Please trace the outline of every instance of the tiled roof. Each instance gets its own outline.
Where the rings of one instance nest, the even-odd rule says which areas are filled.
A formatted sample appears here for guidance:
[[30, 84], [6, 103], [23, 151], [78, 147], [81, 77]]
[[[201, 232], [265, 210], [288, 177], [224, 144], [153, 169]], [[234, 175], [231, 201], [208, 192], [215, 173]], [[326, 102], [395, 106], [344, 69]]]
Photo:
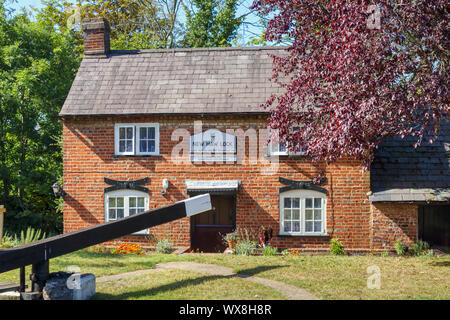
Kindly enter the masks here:
[[395, 201], [402, 202], [449, 201], [450, 201], [450, 119], [441, 121], [437, 140], [432, 144], [423, 142], [416, 150], [413, 145], [416, 140], [412, 137], [398, 138], [391, 138], [382, 143], [376, 155], [371, 167], [371, 186], [373, 195], [368, 198], [372, 201], [387, 202]]
[[155, 114], [236, 113], [260, 113], [265, 111], [260, 106], [273, 93], [279, 90], [275, 84], [269, 80], [272, 74], [272, 58], [267, 54], [280, 53], [283, 48], [254, 47], [242, 48], [217, 48], [131, 51], [114, 51], [105, 58], [84, 57], [67, 98], [60, 113], [61, 116], [79, 115], [112, 115]]

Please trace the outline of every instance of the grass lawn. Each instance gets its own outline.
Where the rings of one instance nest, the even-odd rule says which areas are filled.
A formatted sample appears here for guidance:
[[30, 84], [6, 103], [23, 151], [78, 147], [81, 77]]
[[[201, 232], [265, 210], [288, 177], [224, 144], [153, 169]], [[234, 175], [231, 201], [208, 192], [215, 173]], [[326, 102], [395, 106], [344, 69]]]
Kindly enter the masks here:
[[[235, 272], [279, 281], [305, 289], [322, 299], [450, 299], [450, 255], [438, 257], [403, 257], [304, 255], [288, 257], [277, 256], [271, 257], [258, 256], [212, 255], [173, 255], [151, 254], [139, 256], [129, 255], [123, 256], [92, 252], [84, 250], [50, 260], [50, 272], [66, 270], [68, 266], [75, 265], [79, 267], [82, 273], [94, 273], [97, 277], [153, 268], [157, 263], [173, 261], [193, 261], [220, 265], [232, 268]], [[169, 270], [161, 270], [154, 273], [112, 282], [98, 283], [95, 299], [194, 299], [202, 300], [215, 299], [283, 299], [284, 297], [274, 290], [264, 286], [241, 279], [208, 275], [185, 271]], [[368, 266], [379, 266], [381, 277], [381, 289], [367, 289]], [[19, 282], [19, 270], [0, 274], [0, 281]], [[30, 268], [25, 271], [29, 274]]]

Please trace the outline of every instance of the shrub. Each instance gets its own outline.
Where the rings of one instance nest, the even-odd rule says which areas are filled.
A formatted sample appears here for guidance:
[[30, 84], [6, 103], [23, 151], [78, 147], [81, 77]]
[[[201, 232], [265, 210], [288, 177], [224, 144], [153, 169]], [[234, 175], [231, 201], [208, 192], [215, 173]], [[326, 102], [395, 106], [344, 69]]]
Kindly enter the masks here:
[[275, 256], [277, 254], [277, 250], [278, 250], [276, 247], [266, 246], [263, 250], [262, 252], [263, 256]]
[[381, 257], [388, 257], [389, 255], [389, 251], [385, 251], [381, 253]]
[[334, 238], [330, 240], [330, 250], [331, 254], [336, 255], [344, 255], [344, 253], [345, 253], [343, 244], [336, 238]]
[[418, 240], [418, 241], [414, 243], [412, 249], [411, 253], [415, 256], [421, 256], [425, 255], [430, 251], [430, 247], [428, 243], [424, 241], [420, 240]]
[[400, 241], [396, 241], [395, 243], [395, 247], [396, 253], [400, 256], [404, 256], [408, 250], [408, 247], [401, 242]]
[[0, 247], [7, 248], [11, 248], [19, 245], [19, 241], [13, 236], [8, 234], [6, 231], [3, 237], [2, 242]]
[[159, 241], [158, 241], [155, 247], [155, 251], [158, 253], [162, 253], [167, 254], [172, 253], [174, 249], [172, 243], [170, 243], [167, 239], [163, 239]]
[[254, 254], [255, 250], [256, 250], [257, 246], [256, 242], [247, 240], [241, 240], [236, 244], [235, 253], [237, 255], [243, 255], [248, 256]]
[[35, 229], [31, 227], [28, 227], [25, 232], [22, 230], [19, 237], [17, 234], [13, 236], [7, 233], [6, 231], [5, 233], [2, 240], [1, 246], [4, 247], [9, 248], [17, 246], [23, 245], [43, 239], [46, 237], [46, 234], [41, 231], [40, 229]]

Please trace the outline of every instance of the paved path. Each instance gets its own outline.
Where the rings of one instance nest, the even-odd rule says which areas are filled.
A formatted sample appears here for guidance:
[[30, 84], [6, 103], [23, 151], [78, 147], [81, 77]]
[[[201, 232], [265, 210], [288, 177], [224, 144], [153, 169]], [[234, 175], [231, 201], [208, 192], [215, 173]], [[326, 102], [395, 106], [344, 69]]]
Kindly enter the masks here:
[[298, 287], [273, 280], [253, 276], [238, 274], [234, 273], [231, 268], [216, 265], [193, 262], [168, 262], [166, 263], [161, 263], [156, 265], [155, 269], [142, 270], [121, 274], [101, 277], [97, 279], [98, 283], [109, 281], [114, 281], [129, 277], [133, 277], [146, 274], [156, 273], [161, 270], [172, 269], [191, 271], [206, 274], [228, 277], [238, 277], [245, 280], [250, 281], [270, 287], [278, 291], [289, 300], [317, 300], [319, 299], [307, 291]]

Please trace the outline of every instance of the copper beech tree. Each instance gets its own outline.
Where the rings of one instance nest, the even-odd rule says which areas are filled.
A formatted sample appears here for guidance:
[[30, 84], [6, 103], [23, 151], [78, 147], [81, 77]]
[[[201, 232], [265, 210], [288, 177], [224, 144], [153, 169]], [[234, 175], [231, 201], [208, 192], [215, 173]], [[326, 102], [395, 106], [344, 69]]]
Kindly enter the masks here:
[[335, 162], [339, 157], [350, 156], [362, 161], [367, 171], [378, 146], [384, 137], [413, 135], [417, 138], [416, 146], [423, 141], [432, 142], [438, 132], [440, 119], [449, 116], [448, 76], [449, 64], [448, 1], [440, 0], [395, 1], [379, 0], [370, 1], [318, 0], [255, 0], [253, 7], [261, 14], [271, 17], [265, 35], [268, 41], [277, 42], [288, 39], [289, 43], [284, 55], [274, 56], [273, 80], [283, 88], [282, 93], [270, 97], [263, 106], [271, 110], [269, 126], [279, 133], [280, 140], [294, 150], [301, 148], [316, 161]]

